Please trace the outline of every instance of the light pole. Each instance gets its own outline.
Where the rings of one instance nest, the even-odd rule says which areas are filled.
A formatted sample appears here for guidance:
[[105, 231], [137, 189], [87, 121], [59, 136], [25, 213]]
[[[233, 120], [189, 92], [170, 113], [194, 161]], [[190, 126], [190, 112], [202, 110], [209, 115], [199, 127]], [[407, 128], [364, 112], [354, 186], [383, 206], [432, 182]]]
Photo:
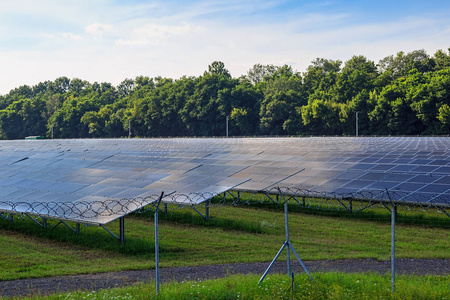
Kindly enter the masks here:
[[226, 138], [228, 138], [228, 116], [226, 116]]
[[131, 138], [131, 119], [129, 119], [129, 138]]
[[356, 112], [356, 132], [355, 136], [358, 137], [358, 125], [359, 121], [358, 118], [359, 112]]

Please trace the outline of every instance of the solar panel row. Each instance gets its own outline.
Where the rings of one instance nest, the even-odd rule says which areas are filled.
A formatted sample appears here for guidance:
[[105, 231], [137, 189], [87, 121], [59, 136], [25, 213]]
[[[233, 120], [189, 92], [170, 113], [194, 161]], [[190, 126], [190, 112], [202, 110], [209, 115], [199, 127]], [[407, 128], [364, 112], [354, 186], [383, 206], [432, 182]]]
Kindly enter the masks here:
[[[288, 188], [293, 187], [330, 196], [367, 198], [380, 200], [419, 201], [448, 205], [450, 193], [450, 138], [438, 137], [326, 138], [247, 138], [225, 139], [137, 139], [0, 141], [0, 203], [69, 203], [75, 207], [101, 203], [111, 200], [117, 202], [133, 199], [141, 199], [140, 204], [132, 207], [137, 209], [156, 200], [161, 191], [178, 194], [164, 200], [185, 204], [196, 204], [230, 189], [242, 191], [259, 191], [279, 186]], [[94, 214], [88, 222], [105, 224], [125, 214], [120, 205], [107, 214]], [[76, 208], [64, 217], [79, 221], [86, 221], [86, 214], [77, 215]], [[11, 206], [1, 204], [0, 210], [9, 211]], [[48, 216], [59, 218], [60, 210]], [[16, 207], [26, 209], [26, 205]]]

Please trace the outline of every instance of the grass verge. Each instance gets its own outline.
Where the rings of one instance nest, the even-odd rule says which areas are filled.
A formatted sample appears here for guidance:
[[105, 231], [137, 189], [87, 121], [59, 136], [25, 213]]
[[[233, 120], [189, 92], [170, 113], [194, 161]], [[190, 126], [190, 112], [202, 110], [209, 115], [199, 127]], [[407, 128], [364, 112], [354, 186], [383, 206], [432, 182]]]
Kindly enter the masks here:
[[215, 280], [197, 281], [163, 284], [160, 288], [160, 294], [156, 295], [155, 283], [144, 284], [128, 287], [97, 291], [81, 291], [62, 294], [57, 294], [43, 297], [35, 295], [27, 299], [55, 300], [60, 299], [72, 300], [81, 299], [157, 299], [213, 299], [217, 300], [238, 299], [352, 299], [448, 299], [450, 292], [450, 276], [398, 276], [396, 282], [395, 293], [392, 294], [390, 276], [369, 273], [363, 274], [315, 273], [315, 283], [306, 276], [298, 276], [292, 279], [284, 275], [270, 275], [261, 284], [257, 284], [259, 277], [255, 275], [237, 275]]

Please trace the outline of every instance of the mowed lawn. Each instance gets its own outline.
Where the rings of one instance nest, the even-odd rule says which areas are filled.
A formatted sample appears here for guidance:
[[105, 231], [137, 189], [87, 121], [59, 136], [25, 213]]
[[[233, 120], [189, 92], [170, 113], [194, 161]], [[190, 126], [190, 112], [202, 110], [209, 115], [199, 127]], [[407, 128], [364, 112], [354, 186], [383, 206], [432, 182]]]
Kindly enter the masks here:
[[[125, 220], [126, 234], [126, 243], [122, 246], [104, 229], [96, 226], [82, 227], [80, 237], [62, 225], [45, 229], [38, 226], [27, 218], [21, 218], [11, 223], [3, 219], [0, 220], [0, 280], [74, 274], [93, 273], [137, 269], [150, 269], [155, 267], [154, 221], [152, 211], [144, 214], [127, 216]], [[206, 221], [194, 211], [188, 208], [170, 210], [167, 216], [160, 214], [159, 230], [160, 250], [160, 266], [164, 267], [246, 262], [270, 262], [285, 241], [284, 213], [281, 208], [275, 210], [246, 206], [237, 207], [229, 206], [212, 206], [210, 209], [211, 221]], [[390, 256], [391, 229], [389, 221], [381, 221], [368, 214], [366, 218], [349, 218], [346, 214], [334, 216], [308, 214], [292, 210], [289, 214], [290, 235], [291, 241], [301, 258], [307, 260], [372, 258], [380, 260], [388, 260]], [[418, 217], [417, 225], [396, 224], [396, 256], [400, 258], [450, 258], [450, 219], [445, 215], [440, 219], [444, 226], [424, 226]], [[118, 235], [118, 221], [106, 225], [110, 229]], [[49, 228], [58, 222], [49, 220]], [[285, 251], [279, 260], [286, 260]], [[433, 218], [437, 213], [430, 213]], [[398, 216], [402, 216], [401, 209]]]

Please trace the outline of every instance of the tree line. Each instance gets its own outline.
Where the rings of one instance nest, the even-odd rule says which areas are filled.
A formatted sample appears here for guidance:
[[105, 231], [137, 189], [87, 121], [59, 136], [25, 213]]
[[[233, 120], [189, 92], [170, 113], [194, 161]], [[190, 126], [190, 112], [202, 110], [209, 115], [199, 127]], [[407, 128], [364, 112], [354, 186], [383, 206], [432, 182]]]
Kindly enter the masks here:
[[407, 53], [401, 52], [384, 58], [376, 64], [363, 56], [354, 56], [344, 63], [339, 60], [316, 58], [303, 74], [295, 71], [288, 65], [279, 66], [255, 64], [245, 75], [234, 79], [221, 61], [214, 61], [200, 77], [182, 77], [178, 79], [140, 76], [133, 79], [126, 79], [117, 86], [107, 83], [92, 83], [76, 78], [60, 77], [53, 81], [42, 82], [34, 86], [23, 85], [0, 97], [0, 138], [5, 139], [21, 139], [27, 136], [40, 135], [57, 138], [99, 138], [128, 137], [130, 130], [133, 137], [225, 136], [227, 116], [229, 119], [229, 136], [278, 135], [355, 135], [356, 114], [358, 114], [359, 135], [446, 135], [450, 133], [450, 47], [447, 52], [439, 50], [431, 57], [423, 50], [417, 50]]

